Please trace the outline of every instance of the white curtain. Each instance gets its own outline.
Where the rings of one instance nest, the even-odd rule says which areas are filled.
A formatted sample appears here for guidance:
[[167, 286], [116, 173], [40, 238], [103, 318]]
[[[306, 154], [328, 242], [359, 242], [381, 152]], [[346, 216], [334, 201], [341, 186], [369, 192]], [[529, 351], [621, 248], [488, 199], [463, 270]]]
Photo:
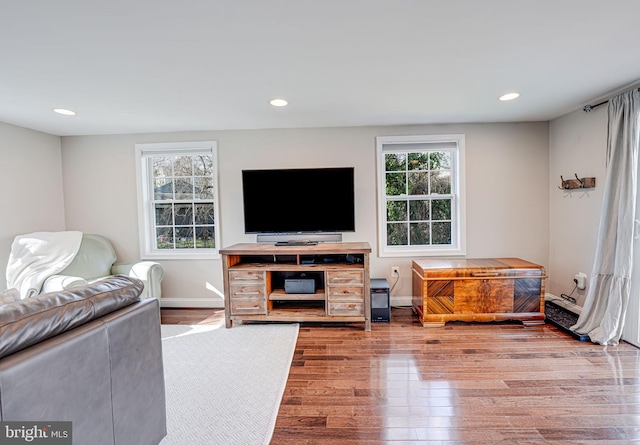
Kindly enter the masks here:
[[626, 310], [630, 296], [634, 227], [636, 207], [638, 155], [640, 136], [640, 92], [636, 89], [609, 100], [608, 109], [608, 141], [607, 148], [608, 164], [595, 258], [591, 278], [591, 284], [588, 291], [582, 313], [571, 330], [582, 335], [588, 334], [592, 342], [604, 345], [617, 345], [621, 337]]

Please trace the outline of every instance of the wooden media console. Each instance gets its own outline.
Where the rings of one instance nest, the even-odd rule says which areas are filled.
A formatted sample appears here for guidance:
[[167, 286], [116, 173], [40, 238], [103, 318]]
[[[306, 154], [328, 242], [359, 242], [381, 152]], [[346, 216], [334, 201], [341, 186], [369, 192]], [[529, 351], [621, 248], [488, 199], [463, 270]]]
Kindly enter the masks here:
[[[236, 244], [222, 249], [226, 328], [231, 328], [234, 321], [321, 322], [362, 322], [366, 331], [371, 331], [371, 325], [369, 257], [372, 248], [366, 242], [345, 242], [341, 243], [321, 243], [314, 245], [277, 246], [273, 244], [251, 243]], [[285, 280], [313, 280], [315, 291], [311, 293], [293, 293], [285, 291]]]

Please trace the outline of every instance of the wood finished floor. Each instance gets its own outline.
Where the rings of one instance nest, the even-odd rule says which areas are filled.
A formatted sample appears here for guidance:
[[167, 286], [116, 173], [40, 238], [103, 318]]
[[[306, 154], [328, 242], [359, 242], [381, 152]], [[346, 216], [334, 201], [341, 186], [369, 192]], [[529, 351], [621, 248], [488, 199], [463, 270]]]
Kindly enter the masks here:
[[[517, 444], [626, 444], [640, 442], [640, 350], [626, 343], [607, 348], [587, 342], [580, 342], [548, 325], [525, 327], [518, 323], [490, 324], [449, 323], [443, 328], [422, 328], [409, 309], [393, 309], [391, 323], [374, 323], [371, 332], [364, 332], [361, 325], [301, 325], [297, 345], [271, 443], [275, 445], [306, 445]], [[201, 324], [224, 324], [224, 311], [218, 310], [185, 309], [162, 309], [162, 323]]]

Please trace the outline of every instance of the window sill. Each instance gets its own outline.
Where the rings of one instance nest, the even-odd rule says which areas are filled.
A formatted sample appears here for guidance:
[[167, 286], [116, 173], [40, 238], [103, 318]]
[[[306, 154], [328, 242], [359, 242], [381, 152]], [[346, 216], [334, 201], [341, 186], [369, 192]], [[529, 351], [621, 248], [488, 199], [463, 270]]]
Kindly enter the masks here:
[[466, 256], [466, 250], [459, 248], [437, 248], [426, 250], [423, 248], [416, 247], [414, 248], [406, 246], [396, 248], [384, 247], [379, 250], [379, 257], [383, 258], [386, 257], [429, 257], [452, 256]]
[[221, 255], [217, 252], [181, 252], [172, 251], [168, 252], [147, 252], [142, 255], [142, 259], [147, 260], [201, 260], [220, 259]]

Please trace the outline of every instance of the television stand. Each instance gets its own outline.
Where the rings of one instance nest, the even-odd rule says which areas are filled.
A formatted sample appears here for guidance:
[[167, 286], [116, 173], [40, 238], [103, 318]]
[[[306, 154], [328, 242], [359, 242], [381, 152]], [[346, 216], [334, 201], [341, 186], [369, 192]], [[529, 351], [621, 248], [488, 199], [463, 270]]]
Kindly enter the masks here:
[[[371, 331], [369, 256], [372, 250], [368, 243], [359, 242], [293, 245], [289, 244], [281, 246], [271, 244], [249, 243], [236, 244], [220, 250], [222, 255], [225, 304], [225, 326], [230, 329], [234, 322], [256, 321], [340, 323], [363, 322], [365, 331]], [[303, 276], [316, 280], [315, 294], [298, 294], [286, 293], [284, 287], [285, 279]]]

